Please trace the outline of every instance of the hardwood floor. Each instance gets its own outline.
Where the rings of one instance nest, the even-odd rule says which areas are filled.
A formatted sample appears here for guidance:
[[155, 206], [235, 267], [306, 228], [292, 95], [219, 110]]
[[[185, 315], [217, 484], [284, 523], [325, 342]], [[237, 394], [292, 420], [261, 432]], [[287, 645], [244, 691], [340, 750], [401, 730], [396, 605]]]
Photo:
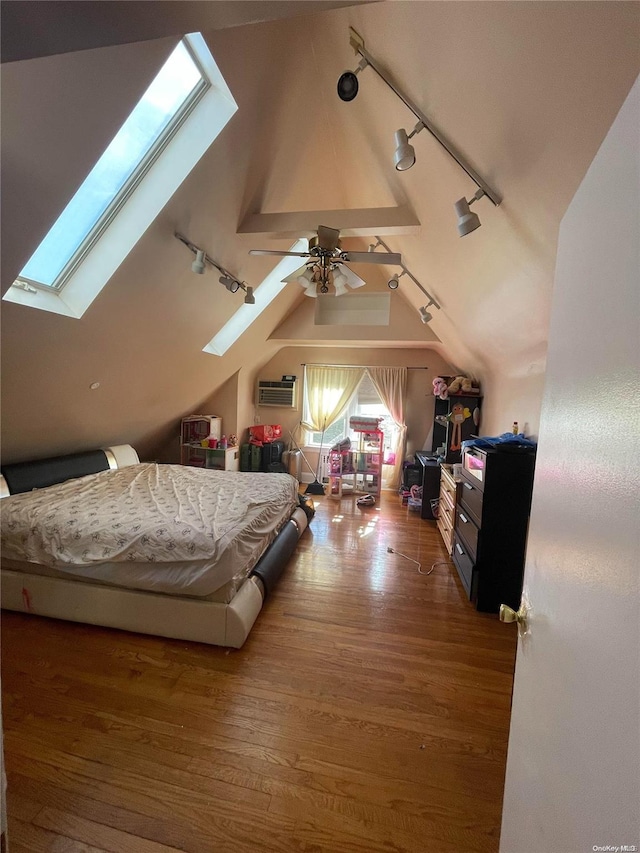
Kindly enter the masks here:
[[447, 557], [434, 522], [423, 521], [388, 494], [373, 508], [358, 510], [353, 499], [316, 498], [316, 516], [242, 650], [230, 650], [2, 612], [2, 682], [10, 851], [149, 853], [178, 850], [199, 853], [449, 853], [497, 851], [515, 648], [515, 632], [491, 615], [476, 613], [465, 599], [452, 565], [438, 565], [430, 576], [420, 576], [414, 563], [386, 550], [390, 547], [422, 562], [424, 570]]

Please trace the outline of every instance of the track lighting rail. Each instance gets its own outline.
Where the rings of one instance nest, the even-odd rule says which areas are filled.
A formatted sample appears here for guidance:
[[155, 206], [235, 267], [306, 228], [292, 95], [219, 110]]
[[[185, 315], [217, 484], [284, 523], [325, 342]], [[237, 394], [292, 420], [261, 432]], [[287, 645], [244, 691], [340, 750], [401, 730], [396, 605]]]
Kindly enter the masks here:
[[[354, 29], [350, 27], [350, 44], [362, 58], [361, 62], [356, 71], [356, 75], [363, 66], [362, 60], [373, 69], [383, 81], [407, 107], [424, 127], [439, 143], [466, 173], [483, 193], [496, 206], [500, 205], [502, 200], [499, 194], [487, 184], [439, 129], [435, 127], [419, 107], [401, 91], [389, 75], [368, 52], [365, 48], [363, 39]], [[410, 136], [412, 136], [419, 132], [422, 128], [418, 124]]]
[[[399, 264], [403, 272], [397, 277], [399, 278], [403, 275], [407, 275], [427, 298], [429, 301], [425, 308], [433, 306], [440, 311], [441, 307], [437, 301], [420, 283], [406, 267], [403, 263]], [[378, 246], [382, 246], [387, 252], [391, 251], [387, 244], [377, 235], [375, 237], [377, 243], [369, 245], [369, 251], [373, 252]]]
[[189, 249], [197, 257], [192, 264], [192, 271], [203, 275], [206, 263], [217, 270], [221, 275], [219, 281], [229, 292], [235, 293], [242, 289], [245, 293], [244, 304], [255, 304], [255, 298], [253, 292], [253, 287], [241, 281], [234, 276], [203, 250], [198, 247], [178, 232], [175, 232], [174, 236]]

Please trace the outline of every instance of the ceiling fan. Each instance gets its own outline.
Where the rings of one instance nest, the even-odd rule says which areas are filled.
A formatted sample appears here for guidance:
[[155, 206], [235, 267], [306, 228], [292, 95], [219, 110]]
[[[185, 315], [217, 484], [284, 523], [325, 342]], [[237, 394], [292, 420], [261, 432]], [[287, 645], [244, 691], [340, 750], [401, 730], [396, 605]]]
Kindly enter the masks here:
[[304, 265], [282, 280], [288, 282], [296, 281], [305, 288], [305, 296], [317, 297], [319, 284], [321, 294], [329, 293], [329, 285], [333, 284], [336, 297], [345, 294], [348, 288], [355, 289], [367, 283], [358, 276], [345, 264], [349, 262], [402, 265], [401, 255], [397, 253], [368, 251], [364, 252], [347, 251], [341, 248], [339, 238], [340, 234], [339, 230], [319, 225], [317, 235], [309, 240], [309, 252], [291, 252], [271, 250], [250, 250], [249, 254], [256, 255], [294, 256], [309, 259]]

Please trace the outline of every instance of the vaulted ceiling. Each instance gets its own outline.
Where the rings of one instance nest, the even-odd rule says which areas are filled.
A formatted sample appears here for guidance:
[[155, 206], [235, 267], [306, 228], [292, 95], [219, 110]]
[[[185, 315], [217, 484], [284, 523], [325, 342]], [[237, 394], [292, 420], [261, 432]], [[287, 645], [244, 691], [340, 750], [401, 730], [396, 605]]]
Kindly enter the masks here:
[[[7, 457], [24, 458], [50, 418], [55, 436], [46, 450], [56, 452], [120, 440], [154, 447], [174, 420], [196, 408], [237, 370], [258, 370], [280, 347], [300, 342], [299, 329], [311, 327], [309, 302], [296, 284], [289, 285], [222, 359], [201, 352], [242, 301], [219, 286], [216, 278], [192, 276], [187, 250], [172, 237], [176, 229], [256, 288], [277, 262], [273, 258], [248, 256], [249, 248], [288, 248], [296, 234], [262, 225], [256, 214], [305, 213], [294, 222], [340, 227], [341, 221], [316, 222], [310, 212], [343, 211], [397, 208], [413, 226], [379, 229], [344, 240], [349, 247], [364, 249], [377, 232], [442, 306], [428, 327], [416, 318], [425, 297], [405, 276], [391, 298], [402, 300], [402, 336], [370, 334], [366, 342], [387, 346], [434, 348], [452, 365], [472, 372], [522, 377], [543, 373], [557, 239], [561, 218], [640, 69], [640, 4], [633, 2], [374, 2], [370, 3], [12, 3], [3, 38], [3, 77], [3, 135], [2, 286], [5, 291], [72, 193], [81, 182], [181, 33], [201, 29], [240, 109], [80, 321], [3, 303], [3, 442]], [[336, 95], [337, 76], [358, 63], [349, 42], [349, 26], [359, 31], [369, 52], [504, 199], [498, 208], [483, 198], [474, 206], [483, 226], [462, 240], [457, 234], [453, 202], [476, 191], [473, 182], [425, 131], [413, 139], [418, 162], [406, 173], [393, 170], [393, 131], [416, 124], [413, 115], [370, 68], [360, 73], [360, 93], [351, 104]], [[358, 267], [369, 289], [386, 290], [386, 268]], [[35, 26], [34, 40], [21, 42], [20, 25]], [[86, 391], [93, 380], [102, 381], [101, 398]], [[64, 28], [52, 21], [70, 5]], [[346, 332], [340, 346], [363, 345]], [[315, 334], [313, 343], [325, 346], [337, 341]]]

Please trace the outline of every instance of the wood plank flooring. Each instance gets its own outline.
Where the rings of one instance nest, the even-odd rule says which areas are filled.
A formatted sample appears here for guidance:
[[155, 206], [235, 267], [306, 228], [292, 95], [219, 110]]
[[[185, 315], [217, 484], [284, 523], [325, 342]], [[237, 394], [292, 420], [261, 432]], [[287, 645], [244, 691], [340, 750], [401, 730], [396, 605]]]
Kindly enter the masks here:
[[498, 844], [515, 647], [514, 626], [500, 624], [496, 616], [476, 613], [466, 600], [452, 564], [438, 565], [430, 576], [419, 575], [415, 564], [386, 549], [392, 548], [422, 562], [424, 571], [446, 556], [437, 528], [401, 506], [396, 495], [384, 494], [376, 507], [358, 510], [353, 499], [316, 498], [317, 514], [243, 648], [235, 651], [6, 612], [2, 613], [2, 682], [10, 853], [27, 851], [141, 853], [425, 853], [495, 853]]

